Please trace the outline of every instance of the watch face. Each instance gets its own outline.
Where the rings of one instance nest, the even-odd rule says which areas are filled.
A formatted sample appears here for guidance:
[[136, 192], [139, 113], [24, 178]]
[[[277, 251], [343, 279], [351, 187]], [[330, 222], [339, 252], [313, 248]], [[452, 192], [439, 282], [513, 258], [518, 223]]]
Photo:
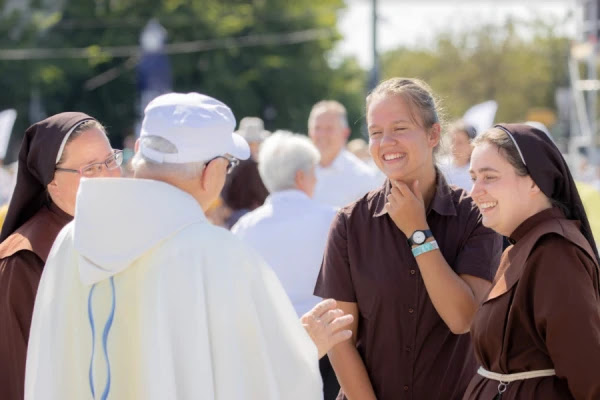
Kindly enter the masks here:
[[425, 242], [426, 238], [425, 234], [421, 231], [417, 231], [413, 233], [412, 238], [412, 239], [415, 244], [421, 244]]

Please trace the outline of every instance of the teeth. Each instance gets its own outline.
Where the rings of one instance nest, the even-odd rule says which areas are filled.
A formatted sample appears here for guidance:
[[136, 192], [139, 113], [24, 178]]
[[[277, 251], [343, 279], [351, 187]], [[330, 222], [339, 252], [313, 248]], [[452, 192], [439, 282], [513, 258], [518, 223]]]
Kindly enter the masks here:
[[493, 207], [497, 205], [497, 202], [484, 202], [486, 203], [482, 203], [478, 206], [482, 209], [492, 208]]
[[399, 153], [395, 153], [393, 154], [385, 154], [383, 158], [387, 161], [402, 158], [403, 156]]

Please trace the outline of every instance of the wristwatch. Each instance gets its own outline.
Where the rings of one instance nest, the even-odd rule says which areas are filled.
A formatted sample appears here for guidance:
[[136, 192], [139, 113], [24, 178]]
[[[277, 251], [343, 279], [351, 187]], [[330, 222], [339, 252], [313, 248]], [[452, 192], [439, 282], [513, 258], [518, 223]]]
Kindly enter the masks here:
[[429, 238], [433, 236], [431, 230], [417, 230], [408, 238], [408, 242], [410, 246], [420, 245], [424, 243]]

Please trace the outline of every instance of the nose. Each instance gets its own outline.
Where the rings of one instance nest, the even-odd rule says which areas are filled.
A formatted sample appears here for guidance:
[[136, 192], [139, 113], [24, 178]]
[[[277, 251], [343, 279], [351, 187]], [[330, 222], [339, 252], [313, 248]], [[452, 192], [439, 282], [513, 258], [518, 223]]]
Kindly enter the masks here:
[[120, 177], [122, 173], [120, 165], [118, 168], [110, 169], [105, 166], [103, 166], [101, 173], [98, 174], [98, 177]]
[[388, 132], [384, 131], [383, 134], [383, 136], [380, 142], [380, 146], [392, 145], [396, 144], [396, 139], [393, 135]]
[[483, 189], [482, 185], [479, 180], [475, 180], [472, 184], [470, 194], [473, 199], [475, 199], [483, 194], [484, 194], [485, 190]]

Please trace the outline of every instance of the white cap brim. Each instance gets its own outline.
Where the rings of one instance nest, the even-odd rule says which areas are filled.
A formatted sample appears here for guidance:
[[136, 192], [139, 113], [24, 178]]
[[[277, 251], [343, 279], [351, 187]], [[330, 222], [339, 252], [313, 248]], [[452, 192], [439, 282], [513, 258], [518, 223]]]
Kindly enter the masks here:
[[249, 146], [247, 142], [243, 137], [236, 133], [232, 133], [233, 142], [233, 146], [229, 151], [230, 154], [236, 158], [242, 160], [247, 160], [250, 156], [250, 150]]

